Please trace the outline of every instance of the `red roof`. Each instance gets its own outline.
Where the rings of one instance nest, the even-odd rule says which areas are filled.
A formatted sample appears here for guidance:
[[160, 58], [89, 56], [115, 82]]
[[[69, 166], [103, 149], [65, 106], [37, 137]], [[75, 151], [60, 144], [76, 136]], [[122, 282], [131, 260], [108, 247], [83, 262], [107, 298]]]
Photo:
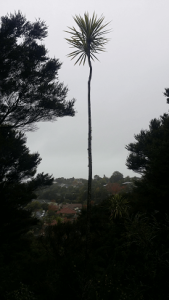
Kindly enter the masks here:
[[66, 207], [67, 208], [62, 208], [61, 210], [57, 211], [57, 214], [76, 214], [76, 212], [75, 211], [71, 209]]
[[81, 203], [77, 203], [69, 204], [70, 203], [63, 205], [63, 208], [66, 208], [67, 207], [71, 209], [77, 208], [81, 209], [82, 208], [82, 204]]

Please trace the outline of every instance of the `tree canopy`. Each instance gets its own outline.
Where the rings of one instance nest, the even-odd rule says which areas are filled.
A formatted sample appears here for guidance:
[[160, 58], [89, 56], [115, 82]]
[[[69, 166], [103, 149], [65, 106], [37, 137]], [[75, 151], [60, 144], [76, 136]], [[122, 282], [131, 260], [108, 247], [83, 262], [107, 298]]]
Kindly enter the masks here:
[[152, 119], [149, 126], [149, 130], [142, 130], [139, 134], [135, 135], [136, 142], [130, 144], [125, 147], [130, 153], [127, 159], [126, 165], [130, 169], [141, 174], [143, 178], [137, 182], [137, 188], [140, 195], [144, 195], [144, 199], [147, 197], [150, 203], [154, 203], [153, 208], [160, 210], [164, 210], [169, 209], [168, 197], [169, 197], [169, 188], [168, 184], [169, 180], [169, 151], [168, 153], [169, 145], [169, 114], [165, 114], [158, 119]]
[[118, 171], [114, 171], [116, 172], [113, 172], [112, 176], [111, 176], [109, 181], [112, 183], [116, 183], [124, 181], [123, 180], [123, 174]]
[[84, 13], [84, 17], [76, 15], [73, 19], [78, 27], [78, 30], [73, 27], [68, 27], [70, 31], [65, 31], [71, 35], [70, 39], [66, 38], [66, 39], [71, 46], [72, 47], [78, 49], [67, 55], [73, 59], [78, 58], [75, 63], [75, 64], [79, 62], [80, 65], [83, 62], [84, 65], [87, 57], [88, 60], [93, 59], [91, 60], [98, 59], [96, 56], [97, 53], [105, 51], [104, 45], [107, 43], [109, 39], [108, 39], [104, 36], [111, 31], [104, 28], [111, 22], [103, 23], [103, 22], [105, 18], [106, 17], [102, 16], [99, 18], [97, 16], [94, 12], [93, 15], [90, 19], [89, 14], [90, 13]]
[[9, 240], [11, 245], [13, 239], [15, 240], [30, 229], [30, 226], [36, 221], [31, 218], [31, 214], [23, 208], [33, 199], [36, 198], [35, 190], [43, 186], [52, 184], [53, 180], [52, 176], [42, 173], [35, 176], [37, 168], [41, 160], [38, 153], [30, 154], [29, 150], [26, 146], [26, 139], [23, 133], [14, 130], [6, 127], [0, 127], [0, 181], [1, 203], [0, 229], [1, 243], [5, 240]]
[[43, 43], [42, 43], [47, 34], [47, 27], [44, 21], [38, 20], [31, 23], [19, 12], [2, 17], [1, 16], [0, 31], [0, 111], [0, 125], [9, 125], [13, 128], [17, 128], [27, 130], [32, 130], [36, 128], [34, 123], [41, 121], [54, 121], [57, 117], [70, 116], [74, 116], [75, 113], [74, 108], [74, 99], [67, 101], [66, 98], [68, 92], [68, 88], [58, 81], [58, 72], [62, 65], [58, 59], [48, 57], [48, 52]]
[[165, 114], [159, 118], [161, 119], [154, 119], [150, 121], [149, 130], [141, 130], [140, 134], [135, 135], [136, 142], [128, 144], [126, 148], [130, 153], [127, 159], [127, 163], [126, 164], [128, 168], [134, 171], [144, 175], [151, 174], [156, 171], [160, 172], [166, 172], [167, 166], [169, 162], [169, 158], [167, 148], [169, 141], [169, 115]]

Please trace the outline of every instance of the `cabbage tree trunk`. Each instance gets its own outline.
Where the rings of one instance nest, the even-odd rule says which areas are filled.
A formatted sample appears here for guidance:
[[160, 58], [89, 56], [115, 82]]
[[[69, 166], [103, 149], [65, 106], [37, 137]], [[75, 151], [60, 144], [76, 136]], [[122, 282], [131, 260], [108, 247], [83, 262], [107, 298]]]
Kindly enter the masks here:
[[92, 71], [92, 67], [90, 58], [90, 54], [89, 52], [88, 58], [88, 62], [90, 70], [89, 74], [88, 85], [88, 187], [87, 206], [87, 223], [86, 242], [86, 256], [87, 258], [89, 254], [90, 240], [90, 224], [91, 206], [91, 200], [92, 194], [91, 196], [92, 184], [92, 134], [91, 115], [91, 106], [90, 95], [91, 85]]

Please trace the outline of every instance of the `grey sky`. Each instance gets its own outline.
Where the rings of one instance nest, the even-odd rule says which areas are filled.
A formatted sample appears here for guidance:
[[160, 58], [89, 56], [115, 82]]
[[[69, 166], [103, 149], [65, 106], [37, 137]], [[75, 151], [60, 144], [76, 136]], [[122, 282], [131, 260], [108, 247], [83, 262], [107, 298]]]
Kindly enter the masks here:
[[134, 134], [139, 133], [141, 129], [147, 129], [151, 119], [155, 118], [168, 111], [168, 107], [164, 95], [163, 97], [164, 88], [169, 87], [169, 20], [168, 16], [169, 10], [169, 0], [90, 0], [64, 0], [60, 1], [52, 0], [1, 0], [1, 16], [20, 10], [26, 16], [28, 20], [33, 21], [37, 18], [44, 20], [48, 26], [48, 36], [44, 42], [49, 52], [49, 56], [58, 58], [63, 64], [59, 74], [59, 80], [69, 87], [68, 99], [76, 98], [76, 107], [77, 113], [74, 118], [68, 117], [63, 118], [53, 123], [42, 123], [38, 125], [39, 129], [33, 133], [28, 133], [27, 145], [33, 153], [38, 151], [43, 159], [37, 171], [52, 174], [56, 177], [80, 177], [87, 178], [88, 174], [87, 147], [87, 83], [89, 70], [87, 66], [78, 66], [66, 56], [71, 50], [65, 39], [67, 27], [75, 25], [72, 17], [76, 14], [83, 15], [85, 11], [92, 15], [94, 10], [99, 17], [102, 13], [107, 21], [111, 21], [112, 31], [109, 35], [110, 41], [106, 47], [107, 52], [98, 55], [100, 62], [93, 62], [93, 71], [91, 97], [92, 103], [93, 151], [93, 175], [97, 174], [101, 176], [105, 175], [109, 177], [114, 171], [118, 170], [125, 175], [135, 176], [135, 174], [126, 168], [125, 163], [128, 152], [125, 148], [126, 144], [134, 141]]

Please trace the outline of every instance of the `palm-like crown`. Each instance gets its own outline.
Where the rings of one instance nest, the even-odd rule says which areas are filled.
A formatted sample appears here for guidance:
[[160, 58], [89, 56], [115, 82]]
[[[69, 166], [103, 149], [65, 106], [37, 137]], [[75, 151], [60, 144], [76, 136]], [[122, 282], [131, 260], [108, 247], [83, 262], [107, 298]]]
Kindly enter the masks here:
[[80, 15], [78, 16], [73, 17], [75, 21], [79, 28], [79, 30], [76, 30], [75, 27], [67, 27], [71, 30], [69, 31], [64, 31], [72, 35], [70, 39], [66, 38], [66, 39], [71, 46], [71, 48], [76, 48], [78, 49], [74, 51], [69, 54], [68, 53], [68, 57], [74, 58], [78, 57], [78, 58], [75, 63], [76, 65], [79, 61], [79, 65], [83, 62], [85, 65], [86, 57], [93, 59], [91, 60], [97, 59], [98, 61], [98, 58], [94, 55], [101, 51], [105, 51], [104, 45], [110, 40], [106, 38], [105, 39], [105, 34], [109, 33], [111, 31], [109, 30], [105, 30], [105, 28], [110, 22], [103, 24], [103, 22], [105, 18], [102, 16], [98, 19], [97, 16], [94, 12], [92, 18], [90, 18], [88, 13], [85, 13], [83, 19]]

